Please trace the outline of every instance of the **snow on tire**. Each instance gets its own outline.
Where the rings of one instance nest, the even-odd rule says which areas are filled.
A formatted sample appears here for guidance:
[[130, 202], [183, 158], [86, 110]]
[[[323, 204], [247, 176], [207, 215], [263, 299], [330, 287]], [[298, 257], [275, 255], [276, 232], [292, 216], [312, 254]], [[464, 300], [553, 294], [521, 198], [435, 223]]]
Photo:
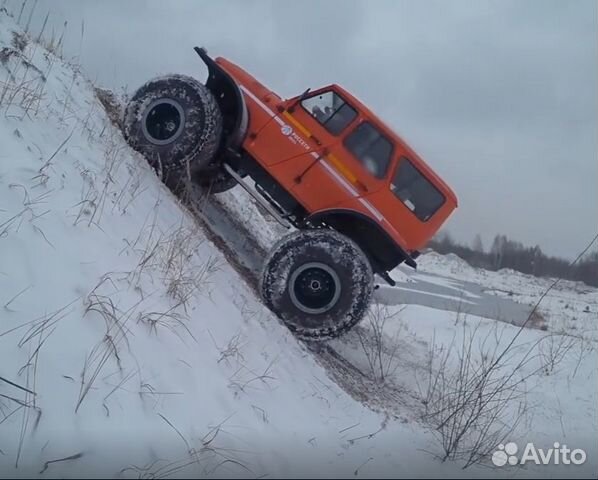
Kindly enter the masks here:
[[323, 340], [337, 337], [350, 329], [362, 319], [368, 308], [373, 289], [373, 275], [371, 267], [365, 255], [353, 241], [336, 231], [324, 229], [298, 231], [283, 238], [272, 248], [265, 264], [261, 280], [261, 292], [266, 305], [281, 318], [291, 331], [301, 338], [308, 340]]
[[124, 135], [130, 145], [145, 156], [152, 166], [165, 176], [171, 172], [175, 173], [185, 172], [188, 166], [192, 174], [209, 164], [218, 150], [222, 133], [222, 116], [215, 99], [208, 88], [193, 78], [181, 75], [170, 75], [151, 80], [138, 89], [127, 106], [124, 117]]

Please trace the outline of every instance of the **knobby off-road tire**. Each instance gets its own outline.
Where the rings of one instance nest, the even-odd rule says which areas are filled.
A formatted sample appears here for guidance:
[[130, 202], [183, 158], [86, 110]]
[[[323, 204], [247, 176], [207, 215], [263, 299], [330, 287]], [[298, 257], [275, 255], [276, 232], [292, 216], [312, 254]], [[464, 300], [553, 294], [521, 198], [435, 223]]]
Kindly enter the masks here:
[[364, 253], [353, 241], [337, 232], [329, 229], [318, 229], [295, 232], [281, 239], [272, 249], [266, 261], [261, 278], [261, 291], [265, 304], [282, 319], [289, 329], [299, 337], [306, 340], [324, 340], [340, 336], [359, 322], [367, 311], [373, 290], [373, 275], [371, 267]]
[[205, 86], [193, 78], [181, 75], [170, 75], [151, 80], [138, 89], [127, 106], [124, 117], [124, 135], [130, 145], [136, 150], [143, 154], [165, 182], [171, 186], [181, 178], [190, 174], [196, 176], [211, 163], [219, 147], [222, 134], [222, 116], [214, 96]]

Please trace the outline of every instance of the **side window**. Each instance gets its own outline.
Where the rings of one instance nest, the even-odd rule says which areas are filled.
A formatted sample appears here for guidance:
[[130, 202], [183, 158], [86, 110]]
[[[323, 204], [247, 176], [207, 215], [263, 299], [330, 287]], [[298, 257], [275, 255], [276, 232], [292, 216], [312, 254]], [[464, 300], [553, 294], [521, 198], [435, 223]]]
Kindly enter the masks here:
[[391, 142], [385, 137], [369, 122], [364, 122], [359, 125], [346, 137], [344, 142], [345, 146], [364, 166], [371, 174], [378, 178], [383, 178], [386, 174], [390, 161], [393, 147]]
[[445, 200], [443, 195], [424, 175], [420, 173], [410, 161], [406, 158], [402, 157], [399, 162], [396, 173], [391, 185], [391, 190], [403, 203], [411, 211], [422, 221], [426, 221], [444, 204]]
[[357, 112], [338, 95], [332, 91], [327, 91], [308, 98], [301, 102], [302, 106], [320, 123], [331, 133], [335, 135], [340, 134], [353, 119], [357, 116]]

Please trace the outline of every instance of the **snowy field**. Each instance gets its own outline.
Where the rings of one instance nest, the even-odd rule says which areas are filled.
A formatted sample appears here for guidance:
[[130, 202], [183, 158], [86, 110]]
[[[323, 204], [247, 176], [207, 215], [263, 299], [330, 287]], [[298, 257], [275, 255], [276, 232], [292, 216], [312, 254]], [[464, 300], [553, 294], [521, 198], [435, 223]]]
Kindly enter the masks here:
[[[483, 286], [486, 292], [527, 305], [535, 305], [539, 298], [557, 280], [552, 278], [540, 278], [507, 269], [496, 272], [471, 267], [457, 256], [451, 254], [444, 256], [432, 252], [421, 257], [419, 264], [421, 271], [473, 282]], [[544, 298], [538, 310], [547, 322], [547, 328], [554, 332], [598, 340], [598, 290], [583, 283], [566, 280], [560, 280]]]
[[[421, 306], [373, 306], [368, 319], [347, 336], [317, 348], [298, 342], [259, 301], [250, 287], [148, 167], [144, 159], [128, 148], [82, 73], [25, 35], [9, 16], [0, 11], [0, 477], [71, 478], [82, 476], [138, 478], [189, 477], [474, 477], [537, 478], [565, 476], [595, 478], [598, 472], [597, 415], [596, 290], [563, 281], [545, 305], [549, 329], [521, 329], [505, 323]], [[420, 257], [421, 273], [474, 280], [493, 292], [527, 303], [535, 301], [547, 282], [508, 272], [473, 271], [454, 258], [430, 254]], [[488, 456], [507, 440], [549, 449], [555, 441], [587, 451], [585, 465], [493, 466]], [[282, 233], [261, 216], [238, 188], [222, 196], [222, 202], [254, 225], [257, 240], [267, 246]], [[401, 267], [402, 276], [414, 275]]]

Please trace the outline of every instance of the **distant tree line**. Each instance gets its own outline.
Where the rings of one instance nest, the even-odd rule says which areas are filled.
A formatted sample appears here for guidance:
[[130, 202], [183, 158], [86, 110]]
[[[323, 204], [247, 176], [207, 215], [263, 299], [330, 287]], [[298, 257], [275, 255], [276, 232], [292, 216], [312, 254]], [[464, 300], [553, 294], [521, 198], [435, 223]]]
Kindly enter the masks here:
[[470, 247], [456, 242], [448, 233], [442, 232], [430, 242], [429, 247], [441, 254], [454, 253], [473, 266], [495, 271], [504, 268], [509, 268], [524, 273], [540, 277], [554, 277], [584, 282], [585, 284], [598, 287], [598, 250], [588, 253], [573, 266], [569, 260], [544, 254], [539, 246], [529, 247], [508, 238], [504, 235], [496, 235], [489, 250], [485, 249], [480, 235], [476, 235]]

